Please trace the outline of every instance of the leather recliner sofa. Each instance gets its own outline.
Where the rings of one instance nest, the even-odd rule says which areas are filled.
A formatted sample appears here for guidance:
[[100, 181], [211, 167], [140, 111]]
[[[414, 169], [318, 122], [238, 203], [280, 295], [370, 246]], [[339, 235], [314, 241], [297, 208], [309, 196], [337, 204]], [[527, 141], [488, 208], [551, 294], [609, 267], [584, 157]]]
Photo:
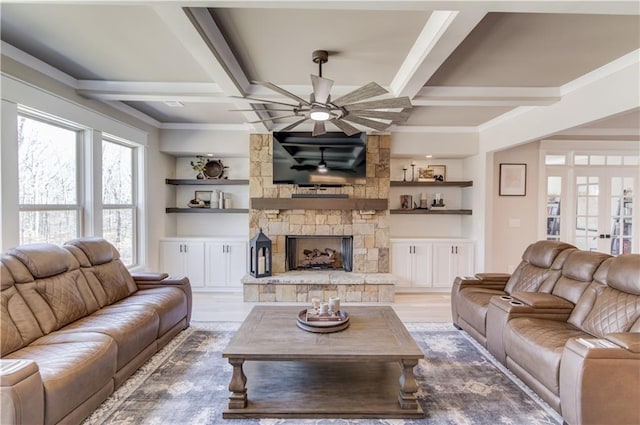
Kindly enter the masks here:
[[[490, 297], [486, 318], [486, 336], [483, 340], [489, 351], [562, 415], [565, 422], [571, 425], [582, 424], [623, 424], [640, 423], [640, 314], [640, 254], [630, 254], [613, 257], [605, 254], [569, 249], [557, 279], [549, 291], [526, 292], [522, 291]], [[460, 295], [459, 291], [452, 293], [452, 303]]]
[[187, 278], [169, 278], [165, 273], [130, 274], [119, 258], [119, 253], [109, 242], [99, 238], [84, 238], [71, 241], [62, 246], [47, 244], [22, 245], [9, 251], [1, 257], [1, 305], [0, 424], [78, 424], [91, 413], [117, 388], [147, 360], [182, 330], [189, 326], [191, 311], [191, 288]]

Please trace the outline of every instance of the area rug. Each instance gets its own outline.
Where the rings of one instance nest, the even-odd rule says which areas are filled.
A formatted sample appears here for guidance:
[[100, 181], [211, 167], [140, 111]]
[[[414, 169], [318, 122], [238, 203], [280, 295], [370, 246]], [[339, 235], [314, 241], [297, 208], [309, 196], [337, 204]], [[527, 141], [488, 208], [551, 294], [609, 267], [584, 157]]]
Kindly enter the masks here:
[[426, 356], [415, 369], [420, 389], [417, 394], [427, 418], [420, 419], [222, 419], [222, 413], [228, 402], [231, 367], [221, 354], [240, 323], [196, 323], [176, 337], [170, 344], [152, 358], [85, 421], [84, 425], [120, 424], [124, 425], [155, 424], [206, 425], [210, 424], [257, 425], [373, 425], [507, 424], [562, 424], [561, 418], [512, 374], [493, 359], [487, 351], [462, 331], [457, 330], [450, 324], [422, 324], [410, 323], [406, 326]]

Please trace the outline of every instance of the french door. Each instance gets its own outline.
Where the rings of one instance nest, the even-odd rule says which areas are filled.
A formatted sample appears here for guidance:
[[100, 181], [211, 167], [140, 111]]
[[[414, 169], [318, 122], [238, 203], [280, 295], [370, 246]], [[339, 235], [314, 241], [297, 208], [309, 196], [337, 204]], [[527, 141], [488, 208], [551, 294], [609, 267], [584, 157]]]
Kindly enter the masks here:
[[573, 244], [581, 249], [608, 253], [614, 255], [634, 252], [638, 252], [638, 231], [634, 225], [638, 215], [637, 200], [637, 195], [638, 176], [636, 170], [612, 167], [576, 167], [574, 179], [574, 195], [575, 217], [573, 231]]

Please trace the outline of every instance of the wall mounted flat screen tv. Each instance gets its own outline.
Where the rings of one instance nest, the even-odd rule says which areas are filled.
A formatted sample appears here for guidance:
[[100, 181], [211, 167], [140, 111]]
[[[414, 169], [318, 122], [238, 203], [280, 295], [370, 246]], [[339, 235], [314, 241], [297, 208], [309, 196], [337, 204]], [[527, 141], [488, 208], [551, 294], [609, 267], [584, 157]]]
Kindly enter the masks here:
[[366, 183], [366, 132], [350, 136], [340, 132], [329, 132], [323, 135], [312, 137], [310, 132], [273, 132], [273, 184], [294, 184], [302, 186], [335, 186]]

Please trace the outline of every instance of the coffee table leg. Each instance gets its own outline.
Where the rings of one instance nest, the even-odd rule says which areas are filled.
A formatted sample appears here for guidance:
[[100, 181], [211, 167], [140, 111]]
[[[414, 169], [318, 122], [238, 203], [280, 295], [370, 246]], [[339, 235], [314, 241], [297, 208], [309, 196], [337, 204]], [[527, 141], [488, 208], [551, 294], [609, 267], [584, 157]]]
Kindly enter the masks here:
[[232, 365], [233, 369], [231, 380], [228, 389], [233, 393], [229, 398], [229, 402], [228, 409], [237, 409], [246, 408], [247, 404], [246, 376], [245, 375], [242, 368], [243, 367], [244, 359], [240, 358], [229, 358], [229, 363]]
[[415, 394], [419, 388], [414, 374], [414, 367], [418, 364], [418, 360], [414, 359], [401, 359], [402, 373], [399, 381], [400, 385], [398, 400], [401, 408], [404, 409], [410, 409], [414, 410], [418, 408], [417, 398]]

